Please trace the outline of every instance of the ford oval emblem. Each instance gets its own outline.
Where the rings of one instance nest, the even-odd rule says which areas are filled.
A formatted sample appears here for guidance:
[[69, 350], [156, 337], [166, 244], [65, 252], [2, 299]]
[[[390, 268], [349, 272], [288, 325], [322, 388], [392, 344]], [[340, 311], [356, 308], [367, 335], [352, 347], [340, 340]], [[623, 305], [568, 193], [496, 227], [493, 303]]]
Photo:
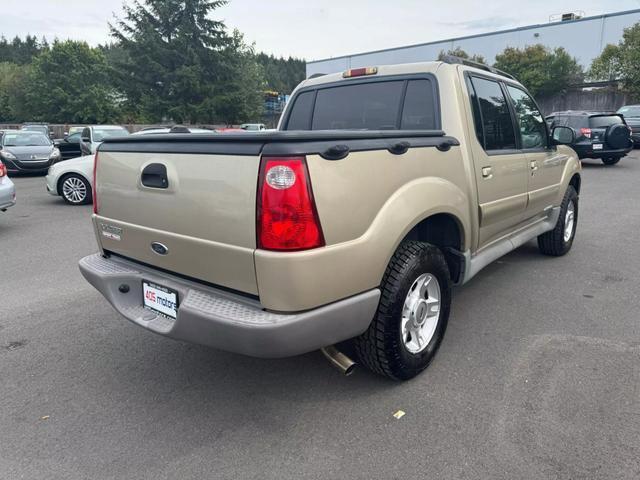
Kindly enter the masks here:
[[155, 253], [159, 255], [165, 255], [168, 253], [168, 249], [164, 244], [157, 242], [153, 242], [152, 244], [151, 242], [151, 247], [154, 252]]

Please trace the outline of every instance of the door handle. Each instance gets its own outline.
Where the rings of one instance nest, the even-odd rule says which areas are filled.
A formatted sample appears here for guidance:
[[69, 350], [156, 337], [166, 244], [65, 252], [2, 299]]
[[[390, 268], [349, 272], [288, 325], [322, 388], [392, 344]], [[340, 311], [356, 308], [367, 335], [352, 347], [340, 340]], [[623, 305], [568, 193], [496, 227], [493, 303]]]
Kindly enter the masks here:
[[491, 179], [493, 176], [492, 171], [492, 167], [483, 167], [482, 170], [482, 177], [485, 179]]
[[538, 166], [537, 161], [531, 161], [530, 163], [530, 167], [532, 174], [536, 172], [534, 171], [537, 171], [539, 167]]
[[165, 165], [157, 163], [153, 163], [146, 166], [143, 170], [141, 176], [141, 184], [147, 187], [152, 188], [166, 189], [169, 185], [166, 167]]

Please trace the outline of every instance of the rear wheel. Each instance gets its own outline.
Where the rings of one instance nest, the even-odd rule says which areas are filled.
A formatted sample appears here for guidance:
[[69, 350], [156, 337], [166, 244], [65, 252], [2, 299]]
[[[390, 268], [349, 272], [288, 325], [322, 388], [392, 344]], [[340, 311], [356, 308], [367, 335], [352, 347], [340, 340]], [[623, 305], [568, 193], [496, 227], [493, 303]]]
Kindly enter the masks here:
[[88, 181], [80, 175], [76, 174], [67, 174], [60, 181], [58, 191], [66, 203], [73, 205], [82, 205], [91, 203], [92, 197], [91, 187]]
[[427, 367], [434, 357], [443, 339], [447, 324], [451, 300], [451, 291], [449, 271], [444, 256], [438, 248], [426, 243], [413, 241], [403, 243], [395, 253], [386, 270], [381, 287], [381, 298], [377, 312], [367, 331], [355, 340], [355, 346], [360, 362], [374, 372], [396, 380], [407, 380], [417, 375]]
[[541, 252], [547, 255], [554, 256], [561, 256], [566, 254], [571, 248], [575, 235], [578, 217], [578, 196], [573, 186], [569, 185], [565, 194], [561, 207], [559, 218], [554, 229], [539, 236], [538, 237], [538, 245]]
[[601, 159], [604, 164], [610, 166], [610, 165], [614, 165], [618, 163], [620, 161], [621, 157], [607, 157]]

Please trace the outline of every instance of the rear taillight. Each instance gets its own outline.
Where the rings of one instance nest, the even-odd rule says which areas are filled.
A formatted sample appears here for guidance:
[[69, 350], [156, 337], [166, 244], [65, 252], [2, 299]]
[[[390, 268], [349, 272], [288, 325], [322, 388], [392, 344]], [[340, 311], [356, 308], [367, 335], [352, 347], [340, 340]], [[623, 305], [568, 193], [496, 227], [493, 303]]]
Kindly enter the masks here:
[[93, 178], [92, 187], [93, 213], [98, 215], [98, 208], [97, 185], [96, 180], [98, 161], [98, 152], [96, 152], [94, 156], [94, 160], [93, 173], [92, 180]]
[[588, 138], [592, 138], [591, 137], [592, 132], [590, 128], [581, 128], [580, 131], [580, 133], [584, 136]]
[[325, 244], [314, 200], [310, 181], [304, 157], [263, 157], [260, 170], [257, 200], [257, 238], [258, 248], [269, 250], [288, 251], [310, 249], [320, 247]]
[[0, 163], [0, 178], [6, 176], [7, 174], [7, 170], [5, 165], [1, 162]]

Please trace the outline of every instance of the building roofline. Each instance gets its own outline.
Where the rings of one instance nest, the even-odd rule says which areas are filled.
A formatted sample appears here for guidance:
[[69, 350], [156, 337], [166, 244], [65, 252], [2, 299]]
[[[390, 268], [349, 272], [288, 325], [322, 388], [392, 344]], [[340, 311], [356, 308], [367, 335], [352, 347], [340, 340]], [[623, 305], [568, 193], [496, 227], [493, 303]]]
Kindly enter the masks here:
[[378, 53], [400, 50], [411, 48], [434, 45], [442, 43], [459, 41], [482, 37], [516, 32], [526, 30], [544, 28], [562, 25], [625, 15], [640, 13], [640, 9], [632, 9], [623, 11], [591, 16], [573, 20], [552, 22], [525, 26], [502, 30], [459, 37], [448, 38], [434, 41], [387, 48], [332, 57], [309, 61], [306, 62], [307, 65], [317, 63]]

